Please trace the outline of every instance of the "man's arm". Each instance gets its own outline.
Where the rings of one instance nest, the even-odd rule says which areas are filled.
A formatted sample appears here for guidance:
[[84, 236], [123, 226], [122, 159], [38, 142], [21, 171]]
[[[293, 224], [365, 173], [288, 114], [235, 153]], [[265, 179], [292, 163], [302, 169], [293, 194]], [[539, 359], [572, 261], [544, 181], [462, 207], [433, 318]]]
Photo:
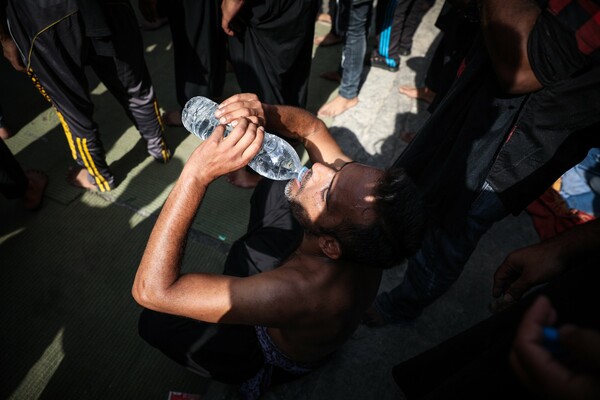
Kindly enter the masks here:
[[140, 305], [157, 311], [193, 317], [197, 319], [213, 322], [219, 321], [231, 306], [229, 294], [233, 278], [203, 274], [181, 275], [180, 268], [188, 232], [209, 184], [223, 174], [240, 168], [248, 162], [259, 150], [263, 135], [257, 128], [246, 120], [242, 120], [227, 139], [223, 138], [224, 128], [220, 127], [192, 153], [171, 193], [168, 197], [152, 232], [137, 272], [132, 291], [133, 296]]
[[222, 19], [221, 26], [225, 33], [229, 36], [235, 36], [235, 30], [233, 26], [233, 22], [236, 16], [245, 3], [245, 0], [223, 0], [221, 5], [222, 15]]
[[564, 325], [559, 328], [559, 339], [562, 350], [560, 357], [553, 354], [544, 346], [543, 329], [556, 323], [558, 316], [556, 311], [552, 306], [547, 298], [540, 296], [524, 315], [518, 329], [509, 357], [510, 363], [515, 373], [522, 382], [541, 398], [564, 399], [600, 399], [600, 331], [572, 325]]
[[14, 69], [20, 72], [25, 72], [25, 67], [22, 61], [20, 53], [9, 32], [6, 20], [6, 13], [7, 1], [4, 0], [0, 0], [0, 43], [2, 47], [4, 57], [10, 62]]
[[494, 276], [493, 295], [497, 297], [504, 295], [507, 302], [511, 302], [520, 298], [527, 291], [536, 285], [545, 283], [558, 276], [580, 260], [600, 252], [600, 220], [596, 219], [574, 227], [567, 231], [546, 241], [517, 250], [508, 255], [504, 262], [499, 266]]
[[293, 139], [301, 141], [305, 147], [312, 162], [317, 162], [334, 166], [340, 166], [351, 160], [343, 151], [332, 136], [323, 121], [319, 119], [309, 112], [296, 107], [277, 105], [262, 104], [255, 94], [244, 93], [235, 95], [225, 100], [219, 105], [219, 109], [215, 115], [219, 118], [221, 123], [228, 123], [240, 117], [245, 117], [258, 124], [265, 126], [265, 130]]
[[499, 80], [507, 92], [516, 94], [533, 92], [543, 87], [533, 72], [528, 55], [528, 44], [529, 36], [542, 9], [532, 0], [482, 0], [481, 21], [487, 49]]
[[227, 138], [223, 138], [224, 128], [220, 127], [192, 153], [162, 210], [149, 239], [135, 278], [132, 290], [133, 297], [142, 306], [160, 312], [183, 316], [208, 322], [218, 322], [280, 326], [295, 323], [308, 305], [297, 301], [303, 286], [303, 276], [290, 267], [283, 271], [279, 269], [247, 278], [198, 273], [181, 274], [180, 269], [187, 235], [197, 210], [210, 183], [220, 176], [243, 167], [259, 151], [263, 137], [263, 131], [243, 118]]

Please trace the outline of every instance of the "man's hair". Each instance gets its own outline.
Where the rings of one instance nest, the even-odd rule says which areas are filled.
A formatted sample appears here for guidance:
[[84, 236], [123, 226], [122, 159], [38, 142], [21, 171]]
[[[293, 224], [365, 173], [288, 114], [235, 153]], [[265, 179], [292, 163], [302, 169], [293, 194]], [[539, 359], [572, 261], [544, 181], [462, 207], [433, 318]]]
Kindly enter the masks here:
[[347, 219], [337, 226], [329, 229], [325, 232], [321, 229], [321, 234], [326, 233], [335, 237], [340, 244], [342, 252], [342, 259], [377, 268], [389, 268], [399, 264], [417, 252], [421, 245], [427, 223], [423, 206], [418, 190], [413, 182], [403, 169], [397, 168], [392, 168], [387, 170], [378, 182], [374, 190], [375, 204], [374, 208], [376, 213], [375, 221], [371, 225], [356, 224]]

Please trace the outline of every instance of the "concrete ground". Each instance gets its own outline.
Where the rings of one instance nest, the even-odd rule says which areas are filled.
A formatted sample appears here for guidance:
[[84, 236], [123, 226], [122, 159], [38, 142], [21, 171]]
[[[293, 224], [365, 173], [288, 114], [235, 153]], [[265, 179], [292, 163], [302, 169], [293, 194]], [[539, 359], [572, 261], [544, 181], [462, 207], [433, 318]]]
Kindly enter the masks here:
[[[96, 106], [95, 117], [99, 123], [112, 168], [123, 182], [115, 191], [105, 194], [80, 191], [65, 184], [65, 171], [72, 162], [56, 115], [25, 77], [11, 70], [7, 62], [0, 62], [0, 100], [6, 118], [19, 133], [6, 142], [24, 167], [45, 170], [51, 179], [40, 211], [27, 213], [17, 201], [0, 200], [0, 344], [0, 399], [167, 399], [169, 391], [195, 393], [208, 400], [236, 398], [236, 389], [201, 378], [173, 363], [138, 338], [136, 325], [139, 309], [129, 294], [133, 278], [153, 223], [184, 162], [199, 141], [181, 128], [169, 128], [166, 136], [176, 155], [168, 166], [151, 162], [139, 137], [112, 96], [92, 74], [89, 83]], [[499, 222], [483, 239], [458, 282], [414, 323], [374, 329], [362, 326], [326, 366], [296, 382], [273, 389], [264, 399], [396, 399], [404, 397], [391, 379], [391, 367], [419, 353], [487, 317], [492, 273], [509, 251], [538, 240], [526, 214]], [[412, 56], [403, 59], [399, 73], [366, 69], [358, 106], [326, 122], [346, 152], [359, 161], [382, 167], [389, 165], [405, 147], [398, 134], [405, 131], [416, 131], [427, 117], [425, 104], [398, 94], [399, 84], [421, 84], [438, 32], [433, 24], [443, 2], [438, 1], [417, 30]], [[232, 241], [243, 233], [248, 215], [250, 191], [234, 188], [221, 180], [211, 187], [190, 235], [184, 269], [219, 272]], [[162, 108], [174, 109], [172, 46], [168, 27], [144, 33], [147, 60]], [[337, 68], [342, 48], [338, 46], [315, 49], [308, 108], [314, 112], [336, 93], [337, 85], [319, 78], [319, 73]], [[404, 266], [386, 272], [382, 290], [390, 289], [402, 279]], [[238, 92], [233, 74], [228, 74], [226, 94]], [[317, 22], [317, 35], [326, 32], [329, 26]]]

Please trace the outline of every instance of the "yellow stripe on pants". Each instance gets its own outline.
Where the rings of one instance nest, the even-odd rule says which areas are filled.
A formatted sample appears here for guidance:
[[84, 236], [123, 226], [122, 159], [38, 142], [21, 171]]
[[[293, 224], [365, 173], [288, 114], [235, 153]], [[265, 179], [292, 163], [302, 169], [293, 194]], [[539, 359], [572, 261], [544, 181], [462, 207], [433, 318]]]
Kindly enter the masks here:
[[90, 174], [95, 180], [98, 187], [101, 192], [106, 192], [104, 191], [110, 190], [110, 188], [104, 177], [99, 173], [91, 156], [87, 147], [87, 139], [76, 138], [77, 143], [82, 159], [87, 170]]

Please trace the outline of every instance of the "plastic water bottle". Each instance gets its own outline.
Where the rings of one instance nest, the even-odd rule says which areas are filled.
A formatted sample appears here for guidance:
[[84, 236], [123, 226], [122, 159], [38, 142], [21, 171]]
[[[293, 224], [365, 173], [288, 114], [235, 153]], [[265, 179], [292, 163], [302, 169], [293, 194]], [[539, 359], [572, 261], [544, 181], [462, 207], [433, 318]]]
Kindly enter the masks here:
[[[251, 168], [261, 175], [274, 180], [289, 180], [293, 178], [298, 178], [303, 167], [298, 155], [292, 146], [280, 137], [265, 132], [262, 147], [258, 153], [248, 164]], [[214, 115], [219, 105], [206, 97], [198, 96], [189, 100], [182, 111], [182, 122], [185, 128], [192, 133], [202, 139], [208, 138], [219, 124], [219, 120]], [[226, 127], [225, 137], [229, 134], [233, 128], [229, 123]]]

